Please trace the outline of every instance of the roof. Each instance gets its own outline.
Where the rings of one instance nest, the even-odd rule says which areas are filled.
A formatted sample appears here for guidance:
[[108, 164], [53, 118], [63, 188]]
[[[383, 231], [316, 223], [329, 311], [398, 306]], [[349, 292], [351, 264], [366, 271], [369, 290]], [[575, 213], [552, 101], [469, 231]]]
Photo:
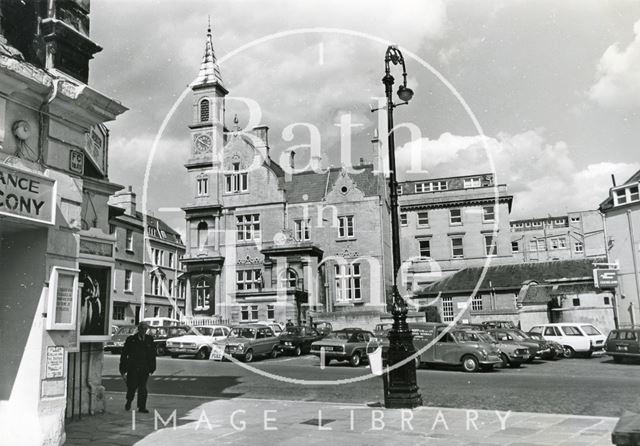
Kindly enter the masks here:
[[[343, 168], [330, 168], [325, 173], [320, 173], [313, 171], [306, 171], [292, 175], [291, 180], [286, 185], [287, 202], [291, 203], [296, 203], [315, 202], [322, 201], [331, 190], [334, 184], [341, 174]], [[365, 197], [378, 196], [379, 194], [378, 174], [374, 173], [374, 168], [373, 164], [355, 166], [355, 169], [359, 170], [359, 173], [346, 173], [354, 182], [356, 187], [363, 192]]]
[[[146, 216], [147, 220], [147, 226], [156, 228], [158, 231], [158, 236], [149, 236], [152, 238], [168, 241], [179, 244], [183, 244], [181, 238], [180, 234], [174, 230], [162, 220], [155, 217], [147, 214]], [[142, 212], [136, 211], [136, 218], [142, 221], [144, 215]]]
[[213, 48], [211, 28], [208, 27], [205, 47], [205, 51], [197, 78], [191, 83], [191, 87], [205, 86], [217, 84], [223, 86], [221, 74]]
[[[541, 283], [563, 279], [572, 280], [583, 280], [587, 277], [591, 278], [593, 273], [593, 263], [604, 262], [603, 258], [588, 259], [567, 260], [547, 262], [498, 265], [488, 267], [479, 289], [484, 290], [495, 289], [506, 289], [519, 290], [525, 282], [531, 280]], [[448, 294], [459, 292], [468, 293], [472, 291], [480, 280], [484, 267], [470, 267], [457, 272], [424, 288], [417, 297], [421, 295], [434, 295], [441, 292]]]
[[[613, 207], [613, 199], [610, 192], [609, 195], [605, 200], [600, 203], [599, 208], [600, 211], [604, 211], [612, 207]], [[629, 179], [622, 184], [618, 185], [621, 186], [626, 185], [634, 183], [640, 182], [640, 169], [629, 178]]]

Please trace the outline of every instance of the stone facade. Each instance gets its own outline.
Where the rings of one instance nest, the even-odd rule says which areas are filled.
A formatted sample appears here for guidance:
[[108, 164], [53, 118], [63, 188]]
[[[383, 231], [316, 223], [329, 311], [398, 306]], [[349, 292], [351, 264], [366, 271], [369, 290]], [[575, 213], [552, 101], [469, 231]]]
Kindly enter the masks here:
[[[136, 209], [136, 195], [130, 187], [126, 190], [119, 191], [110, 198], [110, 231], [116, 236], [116, 258], [113, 294], [113, 325], [128, 325], [135, 324], [145, 317], [169, 317], [177, 320], [185, 311], [186, 286], [182, 278], [181, 260], [185, 253], [185, 248], [180, 235], [161, 220], [149, 215], [144, 215]], [[146, 219], [146, 238], [143, 228]]]
[[[107, 339], [110, 316], [110, 280], [114, 262], [114, 237], [108, 233], [107, 198], [121, 187], [109, 181], [107, 163], [109, 133], [101, 123], [113, 120], [127, 108], [85, 85], [89, 59], [99, 49], [88, 38], [88, 0], [72, 2], [0, 2], [0, 9], [0, 184], [0, 248], [4, 261], [0, 271], [1, 321], [1, 357], [0, 424], [3, 434], [3, 444], [63, 444], [65, 416], [98, 412], [105, 409], [102, 384], [102, 341]], [[87, 25], [77, 29], [78, 19]], [[70, 370], [81, 372], [80, 378]]]
[[640, 192], [640, 172], [638, 172], [621, 185], [612, 187], [609, 192], [609, 196], [600, 206], [600, 210], [604, 214], [607, 238], [608, 256], [608, 261], [618, 265], [618, 280], [619, 284], [616, 289], [619, 322], [621, 326], [637, 326], [640, 322]]

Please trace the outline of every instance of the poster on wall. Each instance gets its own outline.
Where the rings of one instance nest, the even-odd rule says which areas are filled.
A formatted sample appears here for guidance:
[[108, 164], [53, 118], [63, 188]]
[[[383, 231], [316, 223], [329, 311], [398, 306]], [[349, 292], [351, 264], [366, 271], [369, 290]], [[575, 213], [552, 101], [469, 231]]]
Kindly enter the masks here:
[[78, 270], [60, 267], [53, 267], [49, 284], [48, 310], [47, 325], [47, 330], [75, 330], [76, 328], [78, 277]]
[[80, 302], [79, 325], [80, 335], [84, 340], [91, 341], [99, 341], [108, 339], [110, 334], [109, 331], [110, 303], [109, 294], [110, 272], [110, 267], [81, 264], [79, 277], [80, 285]]

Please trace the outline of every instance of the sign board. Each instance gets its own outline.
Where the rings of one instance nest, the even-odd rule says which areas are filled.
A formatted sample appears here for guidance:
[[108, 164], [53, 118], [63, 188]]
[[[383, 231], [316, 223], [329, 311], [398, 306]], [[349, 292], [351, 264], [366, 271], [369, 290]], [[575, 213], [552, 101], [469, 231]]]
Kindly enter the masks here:
[[76, 330], [78, 295], [78, 270], [59, 267], [53, 267], [50, 280], [49, 287], [47, 319], [47, 330]]
[[18, 169], [8, 165], [0, 163], [0, 214], [24, 220], [34, 221], [51, 225], [55, 224], [56, 204], [56, 183], [53, 179], [37, 174]]
[[601, 289], [613, 289], [617, 287], [618, 283], [617, 270], [611, 269], [601, 269], [597, 268], [593, 270], [593, 274], [594, 282], [595, 286]]
[[102, 125], [96, 125], [98, 126], [93, 126], [87, 134], [85, 144], [85, 152], [89, 159], [102, 174], [106, 174], [107, 168], [107, 150], [108, 134], [106, 128]]
[[46, 361], [46, 370], [45, 379], [62, 378], [64, 375], [64, 366], [65, 354], [64, 347], [60, 346], [50, 346], [47, 348]]
[[71, 171], [80, 175], [83, 175], [84, 171], [84, 153], [78, 150], [72, 150], [68, 153], [70, 153], [70, 157], [69, 168]]
[[112, 257], [113, 253], [113, 243], [108, 243], [100, 242], [84, 239], [86, 238], [81, 238], [80, 243], [80, 254], [87, 254], [108, 257]]
[[81, 342], [102, 342], [110, 340], [110, 318], [111, 300], [110, 295], [111, 273], [111, 268], [108, 266], [80, 264], [80, 271], [79, 282], [81, 283], [80, 300], [80, 311], [79, 315], [80, 339]]

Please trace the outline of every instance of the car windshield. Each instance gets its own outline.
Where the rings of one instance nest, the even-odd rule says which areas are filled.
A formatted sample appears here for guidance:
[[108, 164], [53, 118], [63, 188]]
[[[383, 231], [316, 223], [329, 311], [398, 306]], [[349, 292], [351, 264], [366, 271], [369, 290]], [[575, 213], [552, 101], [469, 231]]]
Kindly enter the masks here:
[[334, 339], [347, 341], [351, 338], [352, 334], [352, 333], [347, 332], [343, 332], [337, 331], [339, 332], [334, 332], [329, 335], [326, 339]]
[[252, 328], [245, 328], [237, 327], [232, 329], [229, 335], [230, 338], [248, 338], [252, 339], [255, 338], [256, 330]]
[[177, 337], [186, 334], [187, 330], [185, 328], [179, 327], [181, 328], [169, 328], [168, 331], [168, 336], [173, 337]]
[[118, 329], [117, 334], [118, 335], [127, 335], [132, 334], [137, 331], [135, 326], [130, 326], [132, 327], [122, 327]]
[[476, 342], [481, 341], [480, 335], [482, 335], [480, 333], [469, 331], [457, 331], [452, 333], [457, 340], [461, 342], [467, 341], [471, 341]]
[[211, 336], [213, 333], [213, 328], [211, 327], [194, 327], [193, 330], [194, 332], [195, 330], [196, 334], [204, 336]]
[[495, 338], [489, 334], [487, 333], [478, 333], [478, 337], [479, 337], [481, 341], [488, 343], [495, 343], [497, 342]]
[[598, 329], [591, 325], [582, 325], [581, 327], [582, 329], [588, 336], [601, 335], [601, 333]]
[[289, 327], [285, 329], [284, 334], [297, 335], [299, 335], [301, 330], [300, 331], [300, 327]]
[[519, 330], [514, 330], [510, 332], [510, 333], [513, 338], [520, 341], [528, 339], [527, 335], [523, 332]]

